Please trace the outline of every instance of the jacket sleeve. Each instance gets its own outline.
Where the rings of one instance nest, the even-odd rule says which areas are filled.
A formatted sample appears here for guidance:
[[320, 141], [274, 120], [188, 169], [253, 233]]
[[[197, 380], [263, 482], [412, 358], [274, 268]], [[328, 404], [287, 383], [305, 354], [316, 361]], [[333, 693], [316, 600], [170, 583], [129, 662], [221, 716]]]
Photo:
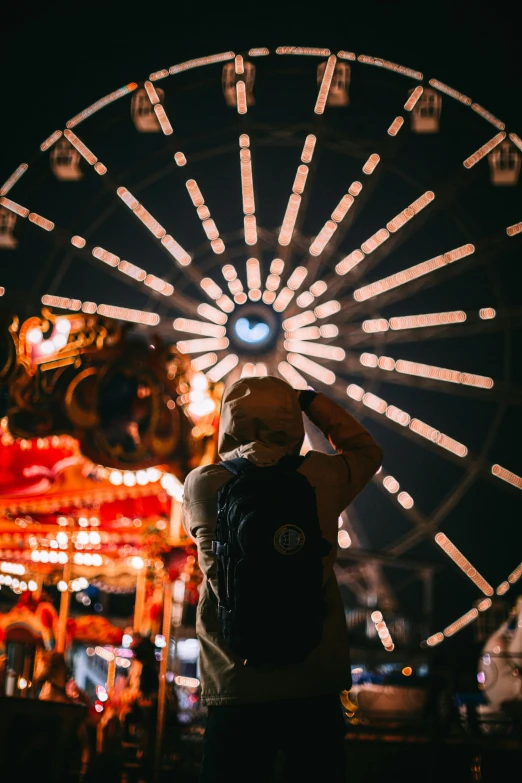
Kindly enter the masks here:
[[215, 537], [215, 530], [217, 515], [217, 495], [219, 490], [229, 478], [227, 471], [218, 465], [208, 465], [192, 471], [188, 476], [185, 483], [182, 513], [182, 522], [186, 532], [197, 544], [199, 566], [217, 596], [217, 569], [216, 558], [212, 551], [212, 542]]
[[339, 514], [361, 492], [382, 464], [383, 452], [370, 433], [352, 416], [342, 407], [321, 393], [318, 393], [306, 410], [306, 414], [312, 423], [323, 433], [337, 453], [329, 457], [332, 469], [336, 472], [339, 483]]

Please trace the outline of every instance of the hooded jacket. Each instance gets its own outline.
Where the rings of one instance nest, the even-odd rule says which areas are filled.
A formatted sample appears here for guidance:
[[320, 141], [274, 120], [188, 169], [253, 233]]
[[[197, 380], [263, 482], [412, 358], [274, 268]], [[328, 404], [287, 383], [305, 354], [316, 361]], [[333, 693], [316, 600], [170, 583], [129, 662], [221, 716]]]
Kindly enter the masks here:
[[[331, 552], [323, 561], [323, 589], [327, 611], [321, 642], [302, 663], [279, 670], [260, 671], [248, 666], [228, 648], [219, 631], [217, 591], [217, 564], [212, 548], [216, 522], [218, 491], [231, 479], [231, 474], [218, 464], [201, 466], [187, 476], [184, 489], [183, 520], [186, 530], [197, 543], [200, 566], [204, 575], [197, 612], [196, 630], [200, 644], [200, 666], [203, 705], [231, 705], [332, 694], [351, 687], [350, 650], [343, 603], [333, 569], [336, 556], [339, 515], [375, 474], [382, 462], [382, 452], [368, 431], [340, 406], [319, 392], [306, 410], [306, 414], [328, 439], [337, 453], [332, 455], [310, 450], [299, 469], [315, 489], [319, 519], [323, 536], [332, 546]], [[223, 396], [218, 444], [219, 456], [225, 460], [242, 456], [260, 467], [275, 465], [284, 455], [300, 453], [304, 438], [303, 416], [297, 392], [283, 380], [269, 376], [242, 379], [231, 385]]]

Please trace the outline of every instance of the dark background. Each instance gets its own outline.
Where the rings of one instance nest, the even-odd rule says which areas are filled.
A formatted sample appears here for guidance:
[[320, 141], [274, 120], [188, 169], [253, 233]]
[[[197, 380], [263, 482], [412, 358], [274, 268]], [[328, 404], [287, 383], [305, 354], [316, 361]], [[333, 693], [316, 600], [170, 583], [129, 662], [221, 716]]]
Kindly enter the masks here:
[[[385, 58], [420, 70], [469, 95], [522, 136], [522, 121], [520, 44], [513, 19], [507, 14], [485, 20], [483, 24], [447, 24], [446, 19], [451, 18], [443, 7], [430, 6], [431, 19], [425, 9], [406, 21], [372, 26], [379, 9], [367, 4], [368, 24], [352, 24], [352, 13], [333, 5], [317, 4], [308, 13], [304, 4], [257, 8], [246, 3], [238, 7], [222, 4], [212, 12], [197, 4], [170, 12], [150, 4], [107, 14], [103, 4], [91, 3], [76, 11], [66, 6], [35, 12], [19, 6], [4, 10], [1, 53], [4, 91], [2, 104], [0, 181], [4, 181], [21, 161], [30, 158], [44, 138], [83, 108], [127, 82], [144, 80], [151, 72], [191, 58], [226, 50], [243, 51], [253, 46], [304, 45], [329, 47], [333, 52], [344, 49]], [[494, 533], [497, 515], [518, 527], [520, 500], [497, 489], [494, 501], [488, 494], [474, 493], [460, 506], [456, 542], [471, 556], [475, 550], [487, 551], [487, 536]], [[453, 573], [445, 591], [441, 615], [449, 622], [471, 606], [462, 578]], [[415, 495], [440, 498], [446, 493], [437, 486], [438, 475], [429, 472], [427, 456], [424, 487], [411, 487]], [[481, 522], [480, 533], [474, 532], [473, 519], [486, 503], [491, 511]], [[521, 428], [519, 415], [506, 437], [512, 441]], [[365, 498], [377, 517], [381, 514], [380, 505], [371, 506], [371, 487]], [[430, 556], [427, 544], [416, 553], [419, 558]], [[494, 543], [498, 550], [509, 543], [509, 538]], [[517, 472], [519, 462], [502, 462]], [[516, 553], [510, 557], [514, 567], [522, 558]], [[415, 460], [406, 443], [407, 459]]]

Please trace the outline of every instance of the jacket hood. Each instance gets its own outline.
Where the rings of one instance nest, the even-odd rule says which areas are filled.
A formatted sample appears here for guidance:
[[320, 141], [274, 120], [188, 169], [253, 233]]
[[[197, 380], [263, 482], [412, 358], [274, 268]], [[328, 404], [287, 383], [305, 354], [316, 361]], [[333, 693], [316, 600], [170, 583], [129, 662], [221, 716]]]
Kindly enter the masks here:
[[225, 390], [222, 402], [218, 444], [219, 455], [224, 460], [240, 457], [245, 457], [259, 466], [267, 466], [275, 464], [285, 455], [298, 455], [304, 439], [303, 419], [296, 391], [283, 380], [270, 376], [240, 379]]

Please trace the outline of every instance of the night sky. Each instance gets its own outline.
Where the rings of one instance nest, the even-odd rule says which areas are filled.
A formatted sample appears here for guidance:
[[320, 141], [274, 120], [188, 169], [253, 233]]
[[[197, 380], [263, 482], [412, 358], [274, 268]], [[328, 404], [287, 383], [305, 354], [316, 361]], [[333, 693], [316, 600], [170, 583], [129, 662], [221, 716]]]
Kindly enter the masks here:
[[[124, 83], [146, 79], [150, 72], [195, 57], [231, 49], [239, 53], [253, 46], [306, 45], [350, 50], [382, 57], [420, 70], [447, 83], [476, 100], [522, 136], [522, 105], [519, 98], [522, 67], [514, 24], [485, 21], [480, 29], [467, 26], [465, 30], [419, 19], [416, 25], [376, 28], [351, 24], [350, 15], [328, 6], [328, 18], [304, 18], [304, 11], [295, 11], [300, 21], [270, 9], [261, 14], [222, 5], [209, 16], [196, 9], [167, 17], [147, 7], [133, 18], [104, 19], [102, 4], [88, 4], [82, 12], [26, 13], [10, 9], [4, 19], [2, 54], [4, 85], [0, 181], [4, 181], [20, 162], [31, 159], [43, 139], [79, 111]], [[443, 529], [495, 586], [521, 561], [520, 492], [482, 480], [475, 482], [444, 522]], [[386, 450], [385, 469], [400, 479], [428, 518], [461, 478], [463, 469], [408, 440], [395, 437], [375, 420], [364, 420]], [[462, 439], [475, 453], [480, 451], [494, 416], [494, 405], [478, 400], [384, 384], [381, 392], [388, 401], [408, 409], [415, 399], [416, 415], [429, 421], [439, 418], [436, 425]], [[479, 344], [477, 337], [428, 343], [420, 360], [455, 368], [467, 355], [475, 371], [505, 378], [505, 332], [499, 344], [490, 334]], [[411, 529], [411, 525], [374, 485], [354, 505], [373, 549], [383, 548]], [[136, 183], [163, 162], [157, 138], [144, 140], [149, 145], [146, 166], [133, 158], [130, 140], [111, 137], [111, 126], [86, 125], [101, 159], [122, 171], [128, 165]], [[485, 306], [492, 282], [482, 272], [467, 276], [459, 288], [446, 287], [441, 307], [437, 288], [425, 290], [418, 311], [396, 304], [385, 315]], [[412, 147], [412, 167], [424, 179], [445, 183], [444, 163], [460, 155], [459, 141], [450, 133], [450, 117], [459, 122], [451, 98], [444, 98], [446, 133], [427, 154], [425, 147]], [[85, 298], [138, 307], [154, 306], [134, 291], [93, 272], [94, 266], [69, 266], [63, 285], [75, 279]], [[436, 577], [437, 621], [446, 624], [468, 609], [479, 594], [455, 570], [447, 567]], [[43, 256], [36, 245], [25, 258], [23, 268], [4, 272], [27, 301], [37, 301], [62, 257], [49, 255], [50, 244]], [[507, 406], [488, 458], [522, 475], [522, 463], [518, 441], [521, 430], [520, 393], [517, 405]], [[183, 95], [188, 120], [181, 116], [176, 131], [187, 140], [207, 123], [228, 123], [219, 87], [207, 106], [188, 90]], [[520, 309], [520, 250], [498, 261], [496, 272], [507, 309]], [[48, 205], [59, 205], [62, 225], [73, 225], [80, 204], [62, 199], [58, 184], [44, 185], [43, 172], [40, 186], [36, 181], [29, 191], [44, 216]], [[325, 155], [317, 182], [317, 211], [312, 207], [306, 232], [313, 236], [325, 220], [319, 203], [338, 176], [335, 159]], [[119, 252], [139, 257], [149, 251], [114, 220], [109, 228], [101, 226], [96, 241], [109, 247], [117, 234]], [[478, 181], [476, 191], [467, 192], [465, 207], [479, 236], [488, 236], [494, 221], [481, 204], [483, 182]], [[497, 196], [494, 209], [508, 216], [502, 226], [522, 219], [521, 183], [516, 188]], [[390, 215], [390, 202], [408, 197], [408, 186], [399, 194], [397, 180], [392, 178], [374, 202], [374, 214]], [[264, 222], [274, 226], [289, 193], [286, 186], [263, 203]], [[274, 121], [307, 121], [295, 115], [291, 97], [274, 93]], [[229, 215], [210, 179], [207, 185], [222, 225], [232, 231], [237, 215]], [[406, 556], [443, 565], [445, 559], [424, 540]], [[516, 367], [521, 335], [513, 331], [511, 367], [513, 383], [522, 384], [522, 373]], [[192, 248], [203, 240], [191, 241], [191, 217], [179, 214], [181, 238]], [[407, 611], [420, 615], [418, 590], [399, 595]], [[281, 178], [296, 165], [281, 148], [277, 150]], [[452, 234], [451, 221], [442, 216], [429, 236]], [[418, 237], [410, 250], [413, 259], [430, 258]], [[384, 92], [380, 104], [386, 118], [393, 109], [390, 94]], [[159, 215], [164, 184], [151, 185], [151, 199], [157, 198]], [[371, 105], [363, 109], [357, 133], [366, 134], [365, 116], [372, 117]], [[311, 96], [315, 95], [314, 62], [307, 58]], [[356, 243], [365, 239], [370, 223], [354, 228]], [[416, 360], [415, 345], [406, 344], [399, 355]], [[219, 160], [210, 163], [212, 174], [227, 176]], [[496, 133], [491, 125], [470, 152]], [[383, 275], [394, 271], [393, 256], [382, 265]], [[261, 107], [264, 86], [259, 78], [255, 93]], [[85, 224], [95, 219], [95, 208], [81, 217]], [[82, 201], [95, 196], [83, 182]], [[210, 79], [210, 73], [199, 68], [198, 79]], [[183, 74], [180, 83], [190, 85], [191, 74]], [[385, 572], [393, 584], [398, 572]], [[214, 66], [213, 79], [219, 79], [219, 66]], [[378, 73], [370, 73], [366, 78], [378, 80]], [[165, 273], [158, 260], [157, 274]], [[206, 145], [203, 137], [193, 147]], [[58, 292], [75, 296], [71, 289]]]

